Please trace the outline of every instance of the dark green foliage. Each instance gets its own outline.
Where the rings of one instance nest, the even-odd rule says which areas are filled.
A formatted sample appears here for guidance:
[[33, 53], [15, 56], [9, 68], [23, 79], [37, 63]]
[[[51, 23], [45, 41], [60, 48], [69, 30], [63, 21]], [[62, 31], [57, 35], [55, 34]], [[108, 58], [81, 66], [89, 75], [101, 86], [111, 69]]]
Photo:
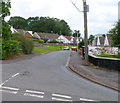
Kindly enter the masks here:
[[4, 21], [4, 19], [5, 17], [10, 15], [10, 10], [9, 9], [11, 8], [11, 4], [10, 0], [5, 0], [1, 2], [0, 3], [0, 7], [2, 6], [2, 8], [1, 7], [0, 10], [1, 8], [2, 10], [1, 9], [0, 12], [1, 10], [2, 11], [2, 15], [1, 16]]
[[111, 34], [113, 42], [113, 46], [115, 46], [120, 47], [120, 21], [119, 21], [113, 26], [115, 27], [108, 32]]
[[91, 42], [93, 41], [95, 37], [92, 35], [90, 35], [88, 41], [89, 43], [93, 43]]
[[10, 27], [8, 24], [8, 22], [7, 24], [4, 20], [2, 23], [2, 38], [7, 40], [11, 39], [11, 35], [12, 37]]
[[73, 37], [80, 37], [81, 35], [80, 31], [78, 30], [74, 30]]
[[45, 44], [48, 40], [49, 39], [43, 39], [44, 41]]
[[84, 47], [84, 41], [80, 42], [79, 41], [78, 48], [78, 49], [82, 48], [83, 45]]
[[23, 53], [26, 54], [31, 54], [34, 47], [33, 41], [26, 37], [20, 34], [15, 33], [15, 35], [14, 33], [12, 39], [19, 41], [20, 43], [21, 48]]
[[63, 35], [67, 35], [70, 36], [71, 31], [69, 25], [64, 20], [56, 19], [58, 18], [43, 17], [30, 17], [27, 19], [25, 19], [21, 17], [11, 17], [9, 21], [9, 22], [14, 28], [18, 28], [26, 30], [29, 30], [35, 32], [39, 32], [50, 33], [54, 33]]
[[26, 38], [21, 41], [22, 43], [22, 50], [24, 54], [31, 54], [34, 47], [34, 45], [32, 41], [30, 39]]
[[14, 40], [4, 40], [3, 38], [2, 43], [2, 56], [1, 54], [2, 58], [1, 56], [0, 59], [6, 59], [7, 57], [17, 55], [15, 54], [19, 53], [19, 42]]
[[0, 11], [2, 11], [0, 17], [0, 27], [3, 29], [0, 30], [0, 34], [2, 34], [3, 39], [7, 39], [6, 40], [10, 39], [11, 35], [10, 27], [7, 22], [4, 21], [6, 20], [4, 20], [6, 16], [9, 16], [10, 14], [10, 10], [8, 10], [12, 7], [11, 6], [10, 0], [7, 0], [0, 2], [0, 6], [2, 6], [0, 9], [3, 9], [1, 10]]
[[26, 30], [27, 28], [27, 20], [19, 16], [14, 16], [16, 17], [11, 17], [9, 21], [8, 22], [9, 24], [13, 26], [13, 28], [18, 29], [22, 29]]

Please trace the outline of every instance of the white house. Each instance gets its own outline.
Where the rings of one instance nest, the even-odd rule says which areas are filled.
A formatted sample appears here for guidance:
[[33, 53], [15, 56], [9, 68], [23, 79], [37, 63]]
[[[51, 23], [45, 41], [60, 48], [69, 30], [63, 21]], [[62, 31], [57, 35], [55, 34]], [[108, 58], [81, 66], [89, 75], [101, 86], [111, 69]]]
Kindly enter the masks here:
[[59, 42], [68, 43], [72, 43], [72, 37], [60, 35], [58, 38]]
[[41, 39], [41, 38], [36, 31], [33, 35], [33, 37], [35, 37], [39, 39]]

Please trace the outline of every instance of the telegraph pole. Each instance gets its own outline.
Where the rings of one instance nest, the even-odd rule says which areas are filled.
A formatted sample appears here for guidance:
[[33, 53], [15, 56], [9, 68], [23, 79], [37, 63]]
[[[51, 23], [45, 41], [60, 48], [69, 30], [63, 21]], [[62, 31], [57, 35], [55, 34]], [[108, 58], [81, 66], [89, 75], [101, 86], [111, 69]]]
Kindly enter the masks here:
[[85, 48], [84, 46], [85, 56], [85, 61], [87, 65], [89, 64], [88, 55], [88, 36], [87, 23], [87, 19], [88, 5], [86, 4], [86, 0], [83, 0], [83, 6], [84, 20], [84, 44]]

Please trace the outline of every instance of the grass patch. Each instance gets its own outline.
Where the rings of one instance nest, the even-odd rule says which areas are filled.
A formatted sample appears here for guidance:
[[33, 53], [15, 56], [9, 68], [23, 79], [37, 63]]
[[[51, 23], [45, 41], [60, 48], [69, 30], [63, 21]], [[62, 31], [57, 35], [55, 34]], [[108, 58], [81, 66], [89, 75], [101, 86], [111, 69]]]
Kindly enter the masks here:
[[42, 48], [47, 49], [51, 51], [56, 51], [63, 50], [61, 49], [65, 46], [53, 46], [47, 45], [49, 46], [45, 46]]
[[120, 58], [120, 55], [110, 55], [103, 53], [101, 55], [97, 55], [93, 54], [98, 57], [102, 57], [115, 58]]
[[50, 51], [45, 50], [40, 47], [34, 47], [33, 51], [36, 52], [41, 53], [41, 54], [49, 52]]

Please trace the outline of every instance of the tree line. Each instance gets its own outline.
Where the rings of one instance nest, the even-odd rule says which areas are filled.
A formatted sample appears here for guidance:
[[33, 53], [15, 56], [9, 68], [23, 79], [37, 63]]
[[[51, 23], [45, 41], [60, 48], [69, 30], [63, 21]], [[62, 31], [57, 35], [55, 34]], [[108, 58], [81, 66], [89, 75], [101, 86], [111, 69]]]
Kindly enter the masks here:
[[9, 21], [7, 22], [16, 29], [22, 29], [31, 31], [36, 32], [52, 33], [54, 33], [64, 35], [70, 36], [71, 34], [71, 30], [69, 26], [66, 21], [55, 18], [45, 17], [37, 17], [39, 16], [35, 17], [30, 17], [27, 19], [24, 18], [19, 16], [13, 16], [15, 17], [11, 17]]

